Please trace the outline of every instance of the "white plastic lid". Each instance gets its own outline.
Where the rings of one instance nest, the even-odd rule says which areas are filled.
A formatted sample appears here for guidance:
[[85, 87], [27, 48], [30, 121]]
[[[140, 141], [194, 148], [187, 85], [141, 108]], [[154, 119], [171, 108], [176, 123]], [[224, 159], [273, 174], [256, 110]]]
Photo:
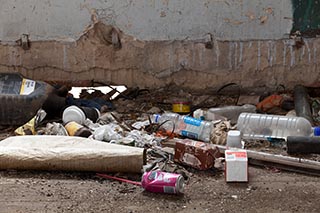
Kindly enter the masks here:
[[227, 135], [227, 146], [230, 147], [242, 148], [241, 139], [241, 132], [237, 130], [230, 130]]
[[69, 123], [67, 122], [73, 121], [77, 122], [79, 124], [83, 124], [86, 119], [86, 117], [84, 113], [79, 107], [75, 106], [71, 106], [67, 108], [63, 111], [62, 119], [64, 124]]

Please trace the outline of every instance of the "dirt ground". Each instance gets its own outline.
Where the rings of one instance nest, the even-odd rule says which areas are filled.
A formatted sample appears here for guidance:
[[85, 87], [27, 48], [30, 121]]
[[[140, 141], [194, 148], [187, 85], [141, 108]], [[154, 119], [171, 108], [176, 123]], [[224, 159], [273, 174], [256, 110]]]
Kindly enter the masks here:
[[[226, 183], [223, 171], [214, 170], [206, 171], [187, 170], [190, 176], [183, 195], [158, 194], [147, 192], [139, 186], [99, 177], [94, 173], [33, 171], [0, 171], [1, 212], [19, 212], [23, 213], [34, 212], [155, 212], [320, 212], [320, 191], [319, 176], [313, 176], [283, 171], [270, 167], [257, 167], [249, 165], [249, 183]], [[141, 111], [145, 112], [156, 106], [162, 109], [170, 109], [170, 100], [167, 100], [168, 95], [158, 95], [148, 93], [133, 100], [120, 100], [116, 102], [117, 112], [128, 115], [126, 120], [135, 120]], [[200, 96], [192, 101], [199, 107], [205, 106], [212, 107], [222, 103], [221, 98], [208, 98], [211, 96]], [[109, 174], [137, 181], [141, 181], [141, 174]], [[10, 135], [7, 131], [1, 133], [1, 139]], [[225, 101], [224, 104], [234, 104], [232, 98], [230, 102]], [[192, 97], [181, 93], [182, 97]]]
[[[249, 167], [249, 183], [226, 183], [223, 173], [203, 172], [192, 173], [184, 195], [183, 196], [150, 193], [137, 186], [112, 180], [100, 178], [93, 173], [38, 172], [20, 171], [4, 171], [0, 172], [1, 207], [0, 212], [116, 212], [231, 212], [320, 212], [319, 200], [320, 196], [320, 186], [318, 177], [309, 176], [278, 171], [266, 168]], [[140, 176], [131, 174], [126, 177], [135, 180], [140, 180]]]

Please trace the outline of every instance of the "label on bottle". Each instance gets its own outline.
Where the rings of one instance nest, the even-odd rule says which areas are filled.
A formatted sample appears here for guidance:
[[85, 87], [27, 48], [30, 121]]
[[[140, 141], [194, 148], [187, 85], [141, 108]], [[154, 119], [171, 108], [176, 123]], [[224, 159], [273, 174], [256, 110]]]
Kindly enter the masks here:
[[202, 122], [203, 121], [192, 117], [187, 116], [185, 117], [184, 118], [184, 123], [189, 124], [195, 126], [200, 126]]
[[156, 114], [155, 116], [154, 114], [154, 122], [157, 123], [159, 122], [160, 115]]
[[36, 82], [32, 80], [27, 79], [23, 79], [22, 82], [21, 88], [20, 91], [20, 95], [28, 95], [34, 91], [35, 89]]
[[198, 134], [193, 132], [185, 131], [187, 130], [182, 130], [181, 133], [182, 136], [187, 137], [193, 139], [198, 139]]

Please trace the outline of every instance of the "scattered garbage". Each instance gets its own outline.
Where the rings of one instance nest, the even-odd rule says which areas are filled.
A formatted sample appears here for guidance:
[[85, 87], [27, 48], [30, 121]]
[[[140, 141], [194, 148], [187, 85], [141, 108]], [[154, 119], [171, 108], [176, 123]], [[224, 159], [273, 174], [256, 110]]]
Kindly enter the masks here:
[[[23, 123], [15, 130], [15, 134], [21, 136], [7, 138], [0, 143], [0, 169], [19, 169], [108, 172], [142, 173], [142, 178], [140, 182], [99, 173], [98, 176], [138, 185], [151, 192], [173, 194], [183, 194], [186, 181], [191, 177], [190, 172], [202, 171], [217, 172], [225, 172], [226, 182], [248, 182], [248, 163], [256, 165], [275, 165], [288, 170], [317, 174], [320, 173], [320, 162], [305, 159], [286, 156], [282, 154], [320, 154], [320, 127], [315, 126], [305, 115], [310, 114], [304, 109], [308, 109], [309, 98], [304, 87], [295, 87], [295, 102], [299, 103], [298, 109], [287, 112], [295, 107], [292, 100], [284, 94], [274, 94], [258, 102], [258, 96], [243, 96], [242, 101], [252, 99], [252, 101], [239, 105], [239, 96], [237, 101], [232, 100], [229, 104], [220, 106], [221, 97], [214, 99], [207, 95], [197, 99], [189, 95], [181, 96], [186, 98], [167, 97], [167, 95], [157, 95], [148, 90], [136, 89], [127, 95], [121, 94], [115, 100], [120, 105], [115, 105], [105, 96], [100, 96], [99, 92], [90, 94], [85, 91], [81, 91], [80, 98], [76, 98], [69, 94], [70, 88], [62, 86], [54, 89], [48, 96], [41, 109], [36, 112], [32, 117]], [[267, 153], [250, 149], [250, 141], [258, 142], [263, 141], [271, 147], [276, 148], [273, 142], [279, 140], [283, 141], [281, 154]], [[316, 119], [319, 115], [320, 104], [315, 97], [312, 103], [312, 118], [317, 123]], [[289, 116], [273, 113], [279, 108]], [[206, 106], [204, 101], [209, 100], [215, 103]], [[197, 108], [191, 107], [191, 103], [197, 103]], [[135, 102], [142, 103], [138, 108]], [[18, 96], [22, 87], [20, 83]], [[23, 94], [29, 96], [33, 92]]]

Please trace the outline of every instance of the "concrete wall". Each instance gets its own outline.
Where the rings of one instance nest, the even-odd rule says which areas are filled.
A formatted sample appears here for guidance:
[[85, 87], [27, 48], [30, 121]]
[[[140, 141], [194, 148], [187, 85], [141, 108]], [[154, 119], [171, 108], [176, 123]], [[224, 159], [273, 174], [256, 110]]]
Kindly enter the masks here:
[[[295, 84], [320, 85], [318, 70], [320, 41], [316, 38], [302, 40], [289, 38], [293, 20], [293, 8], [290, 0], [197, 0], [141, 0], [137, 1], [127, 0], [120, 1], [114, 0], [79, 1], [73, 0], [27, 0], [3, 0], [0, 10], [0, 71], [18, 71], [31, 78], [39, 80], [66, 81], [77, 82], [87, 80], [93, 80], [113, 84], [124, 84], [128, 86], [151, 87], [163, 87], [171, 84], [192, 89], [203, 89], [218, 88], [228, 83], [236, 83], [245, 88], [275, 88], [281, 84], [291, 89]], [[31, 49], [25, 50], [15, 42], [23, 33], [29, 34]], [[121, 39], [121, 48], [113, 44], [114, 31]]]
[[14, 40], [24, 33], [29, 34], [32, 40], [48, 40], [69, 37], [77, 40], [81, 33], [91, 22], [91, 16], [94, 16], [105, 23], [117, 26], [126, 34], [131, 35], [141, 40], [165, 40], [200, 39], [209, 33], [219, 40], [277, 39], [287, 38], [292, 26], [292, 7], [291, 0], [283, 0], [279, 1], [269, 0], [150, 0], [133, 1], [129, 0], [67, 0], [2, 0], [0, 11], [0, 37], [2, 41]]

